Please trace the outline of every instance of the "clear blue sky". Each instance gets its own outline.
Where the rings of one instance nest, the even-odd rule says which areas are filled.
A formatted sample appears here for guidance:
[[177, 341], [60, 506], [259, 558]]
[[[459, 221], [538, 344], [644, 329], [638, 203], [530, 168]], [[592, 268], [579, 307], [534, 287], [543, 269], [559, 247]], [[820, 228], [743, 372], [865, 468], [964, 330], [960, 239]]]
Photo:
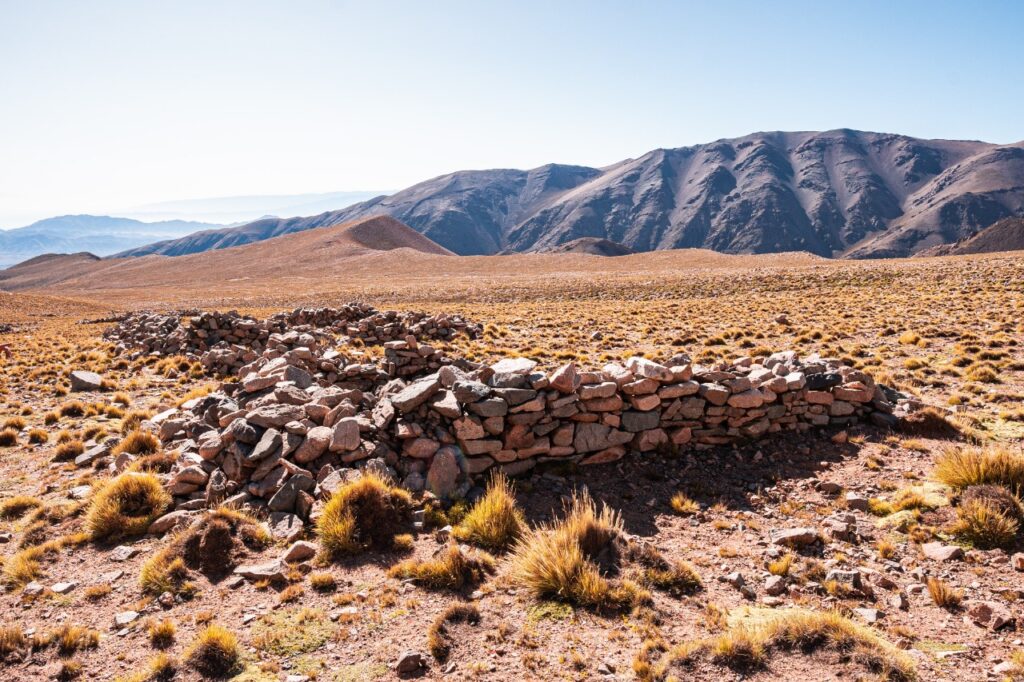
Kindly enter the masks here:
[[490, 167], [533, 167], [550, 161], [603, 165], [659, 147], [681, 146], [763, 130], [811, 130], [844, 127], [935, 137], [1011, 142], [1024, 138], [1024, 2], [820, 2], [489, 2], [196, 1], [0, 0], [0, 227], [13, 227], [26, 215], [119, 209], [153, 201], [228, 195], [398, 188], [451, 170]]

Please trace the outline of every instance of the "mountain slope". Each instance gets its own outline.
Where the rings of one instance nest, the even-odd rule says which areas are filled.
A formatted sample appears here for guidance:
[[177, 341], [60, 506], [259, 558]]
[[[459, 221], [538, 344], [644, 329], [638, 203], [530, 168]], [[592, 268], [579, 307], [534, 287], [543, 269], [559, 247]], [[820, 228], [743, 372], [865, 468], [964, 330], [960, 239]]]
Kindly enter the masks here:
[[407, 260], [425, 256], [449, 256], [453, 254], [405, 225], [387, 216], [377, 216], [348, 223], [286, 235], [242, 246], [172, 258], [156, 256], [129, 258], [98, 259], [91, 254], [49, 255], [0, 271], [0, 289], [17, 290], [87, 282], [109, 286], [153, 286], [162, 285], [188, 287], [205, 281], [212, 282], [255, 280], [267, 281], [275, 278], [322, 279], [337, 275], [339, 266], [349, 260], [389, 253]]
[[770, 132], [676, 149], [659, 149], [603, 169], [550, 165], [531, 170], [461, 171], [429, 180], [396, 193], [310, 218], [264, 221], [133, 250], [123, 255], [195, 253], [377, 214], [391, 215], [454, 252], [463, 255], [541, 251], [581, 238], [607, 239], [637, 251], [680, 248], [706, 248], [729, 253], [760, 253], [802, 250], [825, 256], [877, 257], [910, 255], [938, 244], [956, 241], [1005, 216], [1024, 215], [1024, 143], [1000, 146], [976, 141], [923, 140], [900, 135], [839, 130], [823, 132]]
[[177, 220], [148, 223], [126, 218], [86, 215], [68, 215], [41, 220], [22, 228], [0, 231], [0, 269], [42, 254], [58, 252], [65, 253], [90, 252], [103, 256], [132, 247], [146, 244], [158, 239], [177, 238], [212, 226], [205, 223]]
[[946, 255], [961, 255], [1024, 250], [1024, 218], [1006, 218], [1000, 220], [967, 239], [953, 244], [946, 244], [922, 251], [919, 255], [937, 256]]

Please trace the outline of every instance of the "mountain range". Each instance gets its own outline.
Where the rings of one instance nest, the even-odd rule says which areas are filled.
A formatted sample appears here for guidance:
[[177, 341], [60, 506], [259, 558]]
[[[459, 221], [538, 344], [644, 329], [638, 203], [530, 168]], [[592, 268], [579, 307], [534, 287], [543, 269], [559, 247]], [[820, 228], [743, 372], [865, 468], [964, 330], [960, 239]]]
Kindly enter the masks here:
[[634, 251], [702, 247], [726, 253], [764, 253], [800, 250], [827, 257], [899, 257], [966, 240], [1002, 218], [1024, 216], [1024, 143], [1001, 145], [977, 141], [924, 140], [901, 135], [843, 130], [820, 132], [766, 132], [687, 147], [658, 150], [602, 168], [552, 164], [529, 170], [504, 169], [457, 172], [434, 178], [397, 192], [310, 217], [258, 220], [238, 227], [205, 231], [124, 251], [121, 256], [156, 254], [176, 256], [239, 245], [379, 214], [394, 217], [450, 251], [462, 255], [547, 251], [582, 238], [612, 241]]
[[102, 256], [150, 243], [154, 241], [180, 237], [215, 226], [206, 223], [178, 220], [151, 222], [144, 222], [127, 218], [87, 215], [67, 215], [41, 220], [25, 227], [0, 231], [0, 269], [45, 253], [64, 253], [87, 252]]

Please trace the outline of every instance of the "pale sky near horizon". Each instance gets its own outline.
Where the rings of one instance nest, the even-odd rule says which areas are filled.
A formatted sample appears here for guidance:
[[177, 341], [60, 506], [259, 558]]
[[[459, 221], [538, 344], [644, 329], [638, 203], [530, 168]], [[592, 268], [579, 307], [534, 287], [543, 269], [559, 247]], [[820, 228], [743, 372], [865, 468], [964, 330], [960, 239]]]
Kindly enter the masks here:
[[157, 201], [221, 196], [397, 189], [443, 173], [470, 168], [528, 168], [551, 162], [603, 166], [660, 147], [677, 147], [764, 130], [818, 130], [844, 127], [920, 136], [1010, 142], [1024, 139], [1023, 2], [680, 2], [418, 2], [54, 0], [0, 0], [0, 228], [17, 227], [40, 217], [75, 212], [114, 212]]

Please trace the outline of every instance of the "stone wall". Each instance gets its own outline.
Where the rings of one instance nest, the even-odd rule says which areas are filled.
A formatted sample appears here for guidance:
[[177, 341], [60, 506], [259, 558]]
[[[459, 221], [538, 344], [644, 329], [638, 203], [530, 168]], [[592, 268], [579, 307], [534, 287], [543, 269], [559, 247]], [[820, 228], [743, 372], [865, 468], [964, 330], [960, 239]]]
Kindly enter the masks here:
[[116, 325], [104, 331], [104, 338], [114, 343], [118, 354], [169, 356], [180, 355], [201, 360], [210, 374], [231, 375], [261, 355], [267, 348], [272, 335], [277, 335], [276, 343], [291, 343], [300, 335], [309, 335], [320, 341], [350, 343], [356, 340], [365, 345], [379, 345], [398, 340], [449, 341], [459, 332], [475, 339], [482, 331], [481, 327], [456, 315], [432, 314], [415, 311], [379, 311], [366, 303], [351, 303], [337, 308], [300, 308], [261, 320], [234, 312], [204, 312], [193, 310], [168, 313], [140, 312], [119, 317]]
[[[659, 362], [640, 357], [587, 370], [571, 363], [546, 371], [527, 358], [506, 359], [485, 367], [446, 356], [413, 338], [387, 342], [385, 360], [379, 364], [350, 362], [341, 352], [322, 346], [313, 334], [293, 330], [268, 336], [265, 351], [238, 368], [238, 379], [224, 383], [220, 390], [157, 416], [145, 426], [158, 432], [166, 448], [179, 451], [178, 465], [165, 478], [181, 511], [232, 501], [264, 509], [293, 525], [308, 522], [331, 492], [361, 467], [370, 466], [387, 473], [409, 489], [452, 498], [465, 495], [477, 477], [495, 468], [516, 476], [545, 461], [572, 461], [584, 466], [616, 461], [632, 451], [640, 454], [660, 449], [701, 449], [759, 438], [773, 433], [843, 426], [867, 420], [881, 426], [894, 426], [903, 407], [901, 396], [876, 384], [869, 375], [833, 360], [784, 352], [761, 358], [745, 358], [711, 367], [692, 364], [684, 354]], [[122, 456], [114, 468], [126, 467], [131, 457]]]

